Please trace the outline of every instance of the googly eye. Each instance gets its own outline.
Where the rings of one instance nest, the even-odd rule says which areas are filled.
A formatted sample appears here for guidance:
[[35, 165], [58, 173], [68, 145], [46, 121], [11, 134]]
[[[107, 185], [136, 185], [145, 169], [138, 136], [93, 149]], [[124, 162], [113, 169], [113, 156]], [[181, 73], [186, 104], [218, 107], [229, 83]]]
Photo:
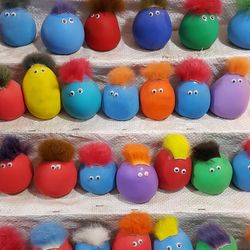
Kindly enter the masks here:
[[61, 169], [61, 165], [59, 163], [57, 166], [56, 164], [56, 169], [60, 170]]
[[54, 170], [56, 169], [56, 165], [51, 165], [51, 169]]
[[74, 91], [70, 91], [70, 96], [75, 96], [75, 92]]
[[35, 75], [36, 74], [38, 73], [38, 70], [35, 70], [33, 71]]
[[159, 91], [161, 93], [165, 92], [164, 91], [163, 88], [160, 88]]
[[248, 167], [248, 170], [250, 170], [250, 164]]
[[93, 176], [89, 176], [89, 180], [92, 181], [94, 180], [94, 177]]
[[100, 14], [96, 14], [95, 16], [97, 20], [98, 19], [100, 18]]
[[241, 83], [242, 83], [242, 79], [238, 79], [238, 82]]
[[190, 89], [188, 92], [188, 95], [192, 95], [193, 93]]
[[67, 19], [65, 18], [63, 18], [62, 21], [63, 24], [67, 24]]
[[74, 18], [69, 18], [69, 21], [72, 25], [74, 22]]
[[141, 239], [139, 239], [138, 242], [139, 245], [142, 245], [143, 244], [143, 240]]
[[180, 169], [177, 167], [175, 167], [174, 170], [175, 173], [179, 173]]
[[155, 94], [157, 93], [157, 90], [156, 89], [152, 89], [152, 93]]
[[202, 15], [202, 19], [203, 21], [207, 21], [207, 16], [206, 15]]
[[216, 168], [217, 170], [221, 170], [221, 166], [217, 166]]
[[195, 90], [194, 93], [194, 95], [198, 95], [199, 94], [198, 90]]
[[12, 167], [14, 165], [10, 162], [8, 162], [7, 165], [7, 167]]
[[95, 14], [93, 14], [90, 16], [91, 18], [95, 17]]
[[214, 173], [215, 169], [214, 168], [210, 168], [209, 172], [210, 171], [212, 173]]
[[149, 172], [147, 171], [145, 171], [144, 174], [144, 176], [149, 176]]
[[83, 89], [81, 88], [80, 88], [76, 91], [80, 94], [84, 93], [83, 92]]
[[171, 246], [167, 246], [166, 249], [167, 250], [172, 250], [172, 247]]
[[5, 168], [6, 166], [3, 162], [0, 166], [1, 168]]
[[215, 20], [215, 16], [214, 15], [210, 15], [210, 20], [214, 21]]
[[137, 242], [133, 241], [135, 242], [132, 242], [132, 246], [135, 247], [137, 246]]
[[47, 71], [43, 68], [41, 70], [41, 72], [45, 73], [43, 72]]
[[157, 10], [155, 13], [156, 15], [160, 15], [160, 11]]
[[154, 13], [153, 12], [149, 12], [149, 16], [152, 17], [154, 16]]
[[15, 17], [17, 15], [14, 11], [13, 13], [12, 11], [11, 16]]
[[183, 175], [186, 174], [187, 170], [186, 169], [182, 169], [181, 172]]
[[100, 176], [96, 176], [96, 180], [100, 180], [102, 178]]
[[110, 91], [110, 95], [114, 96], [115, 92], [114, 91]]
[[118, 97], [120, 95], [117, 93], [118, 92], [114, 93], [114, 97]]
[[178, 248], [182, 248], [182, 243], [177, 243], [176, 246]]
[[9, 12], [5, 12], [4, 15], [8, 17], [9, 15], [10, 17], [10, 13]]
[[139, 172], [138, 175], [138, 177], [141, 177], [139, 178], [143, 177], [143, 173], [141, 172]]
[[232, 83], [236, 84], [235, 83], [238, 81], [236, 79], [232, 79]]

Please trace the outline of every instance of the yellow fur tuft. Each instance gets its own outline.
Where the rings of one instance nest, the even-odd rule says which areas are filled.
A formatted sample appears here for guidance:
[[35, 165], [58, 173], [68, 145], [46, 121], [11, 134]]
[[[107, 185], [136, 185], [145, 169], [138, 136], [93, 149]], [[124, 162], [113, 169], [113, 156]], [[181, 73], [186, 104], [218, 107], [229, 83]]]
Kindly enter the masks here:
[[177, 220], [175, 216], [167, 216], [162, 218], [156, 223], [155, 228], [155, 237], [161, 241], [169, 237], [174, 236], [178, 234], [178, 224]]
[[165, 137], [163, 143], [163, 147], [171, 152], [175, 160], [176, 159], [182, 159], [184, 160], [190, 157], [191, 153], [190, 144], [186, 138], [186, 137], [180, 134], [172, 134]]

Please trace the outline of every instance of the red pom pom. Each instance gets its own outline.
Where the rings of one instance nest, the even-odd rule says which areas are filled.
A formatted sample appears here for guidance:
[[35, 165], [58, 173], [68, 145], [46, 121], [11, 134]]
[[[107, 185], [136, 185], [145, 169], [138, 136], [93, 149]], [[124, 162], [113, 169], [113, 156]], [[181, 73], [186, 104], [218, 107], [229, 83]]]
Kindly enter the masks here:
[[250, 139], [246, 141], [243, 146], [245, 151], [247, 152], [250, 157]]
[[192, 12], [198, 15], [205, 14], [211, 14], [220, 15], [222, 12], [222, 4], [221, 0], [186, 0], [184, 7], [186, 11]]
[[183, 81], [195, 81], [201, 83], [205, 83], [209, 84], [208, 82], [211, 78], [212, 74], [211, 70], [208, 64], [204, 61], [200, 59], [191, 58], [186, 60], [185, 60], [178, 65], [176, 67], [176, 75]]
[[79, 81], [82, 82], [84, 78], [85, 75], [89, 76], [91, 79], [92, 75], [92, 70], [90, 65], [88, 61], [83, 58], [79, 58], [81, 59], [74, 59], [62, 65], [59, 71], [59, 75], [60, 81], [61, 81], [66, 84], [69, 84], [75, 81]]
[[22, 234], [15, 229], [14, 227], [6, 226], [0, 228], [0, 249], [3, 250], [25, 250], [26, 248], [26, 242]]
[[112, 152], [110, 148], [107, 144], [103, 143], [92, 143], [84, 146], [79, 150], [79, 156], [80, 162], [85, 164], [87, 166], [91, 166], [95, 165], [104, 166], [108, 164], [112, 161]]

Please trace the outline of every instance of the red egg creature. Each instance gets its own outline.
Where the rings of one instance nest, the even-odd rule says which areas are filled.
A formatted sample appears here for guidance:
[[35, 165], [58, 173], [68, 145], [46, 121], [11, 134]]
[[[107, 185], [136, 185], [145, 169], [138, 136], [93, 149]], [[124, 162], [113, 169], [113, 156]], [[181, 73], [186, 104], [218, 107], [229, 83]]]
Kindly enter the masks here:
[[153, 230], [153, 223], [151, 218], [149, 214], [138, 212], [132, 212], [121, 219], [119, 223], [119, 230], [115, 238], [112, 248], [114, 250], [151, 250], [152, 248], [151, 243], [150, 234]]
[[0, 120], [1, 120], [7, 121], [14, 120], [22, 116], [25, 111], [25, 107], [23, 95], [21, 87], [18, 83], [11, 79], [11, 72], [8, 67], [4, 65], [0, 65]]
[[123, 0], [89, 0], [89, 6], [91, 13], [87, 19], [85, 23], [85, 39], [88, 46], [92, 49], [98, 51], [109, 51], [115, 48], [119, 44], [121, 37], [120, 29], [115, 12], [119, 12], [123, 11], [125, 7]]
[[59, 198], [64, 196], [70, 193], [75, 186], [77, 181], [77, 171], [73, 160], [74, 152], [74, 147], [69, 143], [62, 140], [54, 139], [50, 139], [43, 142], [39, 147], [39, 155], [42, 160], [40, 164], [36, 167], [34, 177], [35, 184], [39, 192], [47, 196], [55, 198]]
[[3, 141], [0, 150], [0, 192], [12, 195], [17, 194], [25, 190], [31, 184], [33, 174], [33, 170], [31, 161], [28, 156], [28, 153], [30, 149], [29, 145], [25, 143], [21, 142], [15, 137], [7, 136]]
[[155, 168], [157, 172], [159, 180], [159, 187], [164, 190], [174, 192], [179, 190], [186, 186], [189, 182], [191, 177], [192, 167], [192, 161], [190, 155], [191, 154], [190, 145], [187, 139], [183, 135], [177, 134], [174, 134], [164, 137], [163, 148], [158, 154], [156, 158], [155, 164]]

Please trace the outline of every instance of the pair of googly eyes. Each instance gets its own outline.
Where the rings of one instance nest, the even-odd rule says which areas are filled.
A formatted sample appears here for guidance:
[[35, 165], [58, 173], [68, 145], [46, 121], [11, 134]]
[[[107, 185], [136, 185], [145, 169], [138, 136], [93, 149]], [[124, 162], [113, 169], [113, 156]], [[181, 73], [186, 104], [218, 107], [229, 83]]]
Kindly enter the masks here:
[[93, 179], [99, 180], [102, 178], [99, 176], [93, 177], [95, 176], [89, 176], [89, 180], [91, 181], [95, 180]]
[[6, 13], [4, 15], [8, 17], [8, 16], [12, 16], [13, 17], [17, 16], [16, 12], [10, 12], [12, 13], [8, 12], [4, 12]]
[[91, 18], [96, 17], [94, 18], [98, 19], [100, 18], [100, 14], [96, 13], [98, 14], [93, 14], [92, 13]]
[[232, 79], [232, 83], [235, 83], [233, 84], [238, 83], [236, 82], [241, 83], [242, 83], [242, 79], [238, 79], [238, 80], [237, 82], [237, 79]]
[[7, 166], [8, 167], [12, 167], [14, 165], [10, 162], [9, 162], [6, 164], [2, 163], [0, 166], [1, 168], [5, 168]]
[[[202, 19], [203, 21], [207, 21], [208, 19], [208, 17], [206, 15], [202, 15]], [[214, 15], [210, 15], [209, 18], [211, 21], [214, 21], [215, 20], [215, 16]]]
[[59, 164], [57, 165], [51, 165], [51, 169], [54, 170], [60, 170], [61, 169], [61, 165]]
[[158, 89], [152, 89], [152, 94], [156, 94], [157, 92], [162, 93], [164, 92], [163, 88], [159, 88], [161, 89], [156, 90]]
[[149, 172], [147, 171], [145, 171], [144, 174], [141, 172], [140, 172], [136, 175], [141, 178], [142, 176], [143, 178], [143, 175], [147, 177], [148, 175], [149, 177]]
[[[154, 16], [154, 13], [153, 12], [149, 12], [149, 16], [152, 17]], [[156, 10], [158, 11], [155, 11], [155, 15], [160, 15], [160, 11]]]
[[[177, 167], [175, 167], [174, 170], [175, 173], [179, 173], [180, 171], [181, 170]], [[186, 174], [187, 170], [186, 169], [182, 169], [181, 172], [181, 174], [184, 174], [182, 175]]]
[[139, 239], [138, 242], [134, 241], [132, 242], [132, 246], [135, 247], [137, 247], [137, 245], [142, 245], [143, 244], [143, 240], [141, 239]]
[[115, 97], [118, 97], [119, 95], [119, 93], [112, 91], [111, 90], [110, 95], [111, 95]]
[[[210, 171], [212, 173], [216, 172], [215, 171], [215, 169], [214, 168], [210, 168], [209, 172]], [[217, 166], [216, 168], [218, 171], [221, 170], [221, 166]]]
[[[81, 88], [80, 87], [77, 91], [77, 93], [82, 94], [83, 93], [83, 89]], [[75, 91], [70, 91], [70, 96], [75, 96]]]
[[199, 91], [198, 90], [194, 90], [194, 91], [189, 90], [188, 93], [188, 95], [194, 95], [192, 94], [197, 95], [199, 94]]
[[[32, 72], [34, 72], [34, 74], [38, 74], [39, 72], [40, 71], [36, 69]], [[42, 74], [43, 73], [46, 71], [43, 67], [41, 70]]]
[[68, 22], [72, 24], [74, 23], [74, 18], [70, 18], [67, 20], [66, 18], [62, 18], [62, 22], [63, 24], [67, 24]]
[[[182, 246], [182, 243], [176, 243], [176, 247], [178, 248], [182, 248], [183, 244]], [[168, 246], [167, 245], [166, 250], [172, 250], [172, 246]]]

